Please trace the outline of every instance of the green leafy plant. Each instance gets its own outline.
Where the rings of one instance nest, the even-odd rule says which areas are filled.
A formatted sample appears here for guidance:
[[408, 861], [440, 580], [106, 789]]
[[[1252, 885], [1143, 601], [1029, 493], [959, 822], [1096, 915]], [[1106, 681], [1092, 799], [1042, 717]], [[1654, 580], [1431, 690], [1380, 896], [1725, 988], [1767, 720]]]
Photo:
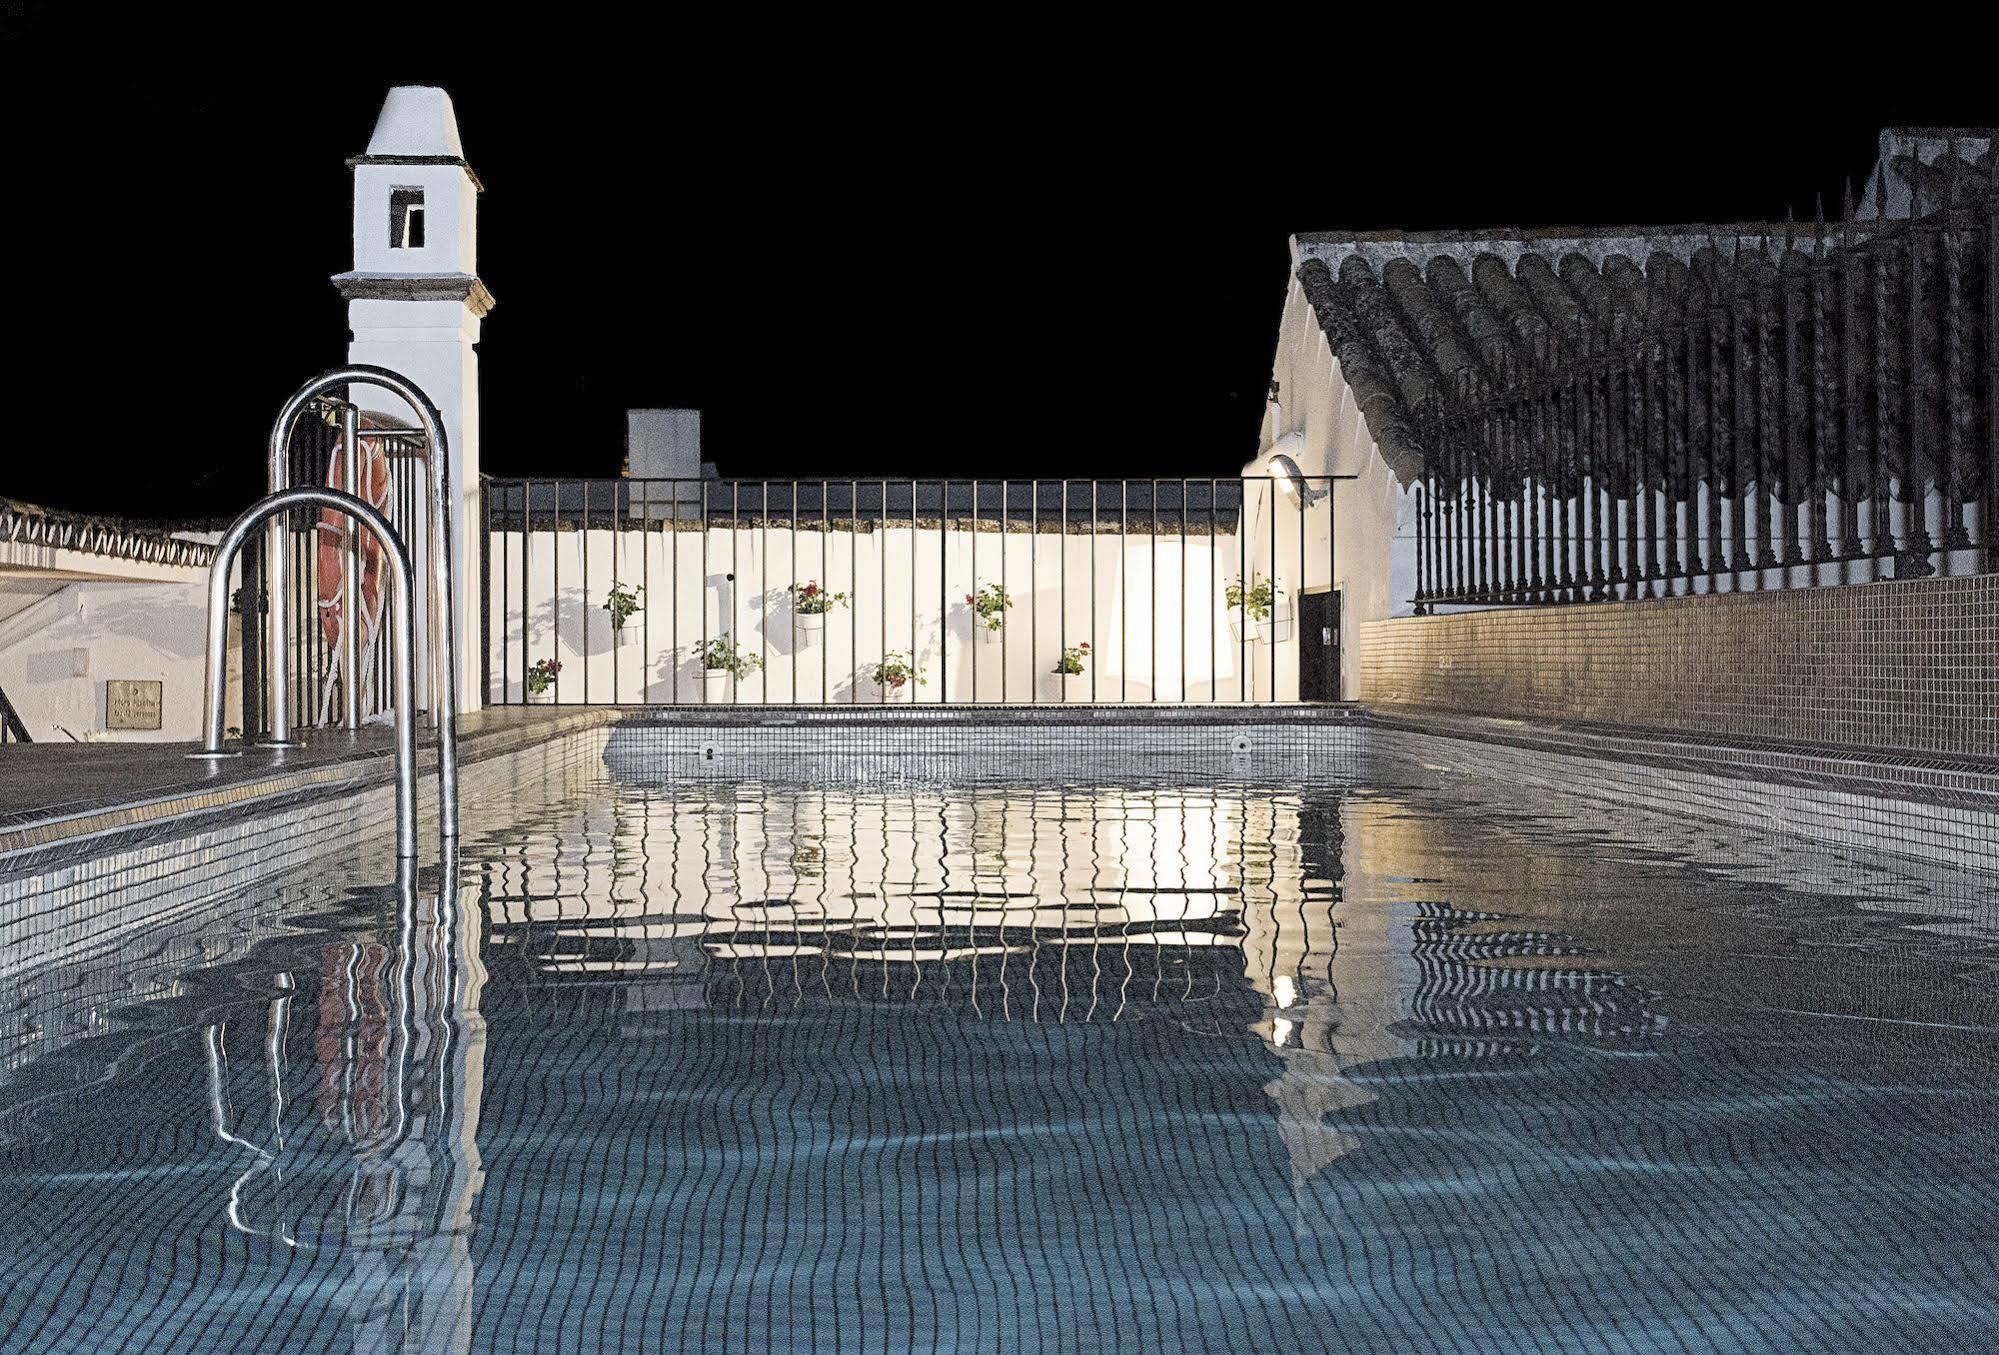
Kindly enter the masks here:
[[803, 584], [792, 584], [789, 589], [795, 612], [802, 615], [820, 615], [829, 612], [839, 605], [847, 605], [850, 596], [843, 592], [834, 592], [824, 588], [816, 581], [809, 581]]
[[613, 630], [622, 629], [629, 618], [639, 610], [641, 605], [639, 595], [643, 590], [643, 586], [614, 582], [601, 607], [610, 614]]
[[897, 691], [913, 679], [917, 685], [927, 685], [927, 681], [920, 668], [911, 657], [899, 651], [892, 651], [873, 667], [871, 674], [873, 681], [888, 691]]
[[694, 655], [706, 672], [724, 671], [740, 679], [764, 666], [762, 656], [740, 649], [732, 637], [718, 636], [699, 643], [693, 649]]
[[1232, 608], [1245, 610], [1251, 621], [1263, 622], [1271, 618], [1278, 595], [1274, 582], [1253, 573], [1250, 586], [1245, 590], [1239, 577], [1228, 585], [1225, 594], [1228, 605]]
[[1005, 623], [1005, 614], [1013, 605], [1013, 601], [1007, 589], [999, 583], [987, 583], [974, 593], [966, 595], [966, 603], [973, 608], [981, 624], [991, 631], [1000, 631]]
[[1053, 672], [1064, 675], [1079, 675], [1084, 673], [1086, 663], [1090, 655], [1091, 645], [1086, 641], [1064, 648]]
[[562, 667], [560, 661], [553, 658], [545, 658], [536, 662], [529, 667], [526, 674], [526, 686], [530, 694], [539, 695], [550, 689]]

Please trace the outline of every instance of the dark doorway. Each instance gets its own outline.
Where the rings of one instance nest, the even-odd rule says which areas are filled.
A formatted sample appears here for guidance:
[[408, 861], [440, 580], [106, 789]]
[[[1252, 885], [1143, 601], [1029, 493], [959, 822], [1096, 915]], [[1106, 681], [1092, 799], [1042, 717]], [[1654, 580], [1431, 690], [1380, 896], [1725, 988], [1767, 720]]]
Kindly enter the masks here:
[[1299, 699], [1305, 702], [1328, 702], [1341, 700], [1340, 665], [1340, 593], [1335, 590], [1301, 594], [1300, 598], [1299, 633], [1300, 646]]

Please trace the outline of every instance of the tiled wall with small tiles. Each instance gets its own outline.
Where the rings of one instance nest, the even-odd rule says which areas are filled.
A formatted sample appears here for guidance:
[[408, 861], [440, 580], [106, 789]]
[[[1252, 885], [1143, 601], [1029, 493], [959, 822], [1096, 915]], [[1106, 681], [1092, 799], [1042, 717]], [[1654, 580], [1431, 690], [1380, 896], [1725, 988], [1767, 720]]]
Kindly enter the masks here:
[[751, 723], [709, 726], [633, 721], [614, 727], [604, 755], [612, 775], [635, 781], [716, 778], [828, 784], [864, 780], [968, 783], [1031, 782], [1053, 786], [1127, 777], [1219, 776], [1352, 771], [1364, 733], [1355, 722], [1252, 724], [1219, 719], [1204, 724], [1093, 726], [1084, 724], [1022, 723], [997, 730], [972, 717], [947, 722], [766, 725]]
[[[380, 785], [364, 791], [320, 797], [261, 814], [249, 813], [189, 832], [186, 824], [163, 819], [142, 842], [123, 838], [115, 848], [79, 858], [76, 843], [67, 848], [70, 859], [39, 871], [25, 870], [0, 878], [0, 977], [15, 982], [22, 973], [81, 955], [112, 942], [131, 928], [156, 926], [188, 909], [314, 859], [340, 852], [358, 879], [393, 880], [393, 786]], [[495, 798], [561, 786], [571, 777], [601, 775], [605, 731], [597, 728], [466, 765], [461, 772], [461, 819]], [[419, 848], [425, 861], [434, 859], [436, 845], [433, 782], [419, 783]]]
[[1999, 575], [1389, 619], [1358, 628], [1358, 699], [1376, 707], [1428, 709], [1543, 720], [1588, 722], [1977, 757], [1999, 756]]
[[1369, 731], [1363, 767], [1367, 784], [1390, 785], [1397, 765], [1418, 766], [1445, 779], [1493, 787], [1523, 807], [1570, 809], [1581, 824], [1597, 813], [1623, 817], [1626, 829], [1636, 829], [1635, 813], [1647, 821], [1719, 824], [1766, 839], [1799, 839], [1854, 854], [1884, 853], [1957, 871], [1999, 872], [1999, 797], [1986, 793], [1937, 793], [1925, 787], [1887, 794], [1856, 790], [1866, 782], [1835, 776], [1801, 776], [1789, 767], [1763, 766], [1755, 749], [1717, 755], [1711, 769], [1635, 752], [1618, 758], [1582, 744], [1564, 752], [1560, 739], [1516, 743], [1386, 728]]

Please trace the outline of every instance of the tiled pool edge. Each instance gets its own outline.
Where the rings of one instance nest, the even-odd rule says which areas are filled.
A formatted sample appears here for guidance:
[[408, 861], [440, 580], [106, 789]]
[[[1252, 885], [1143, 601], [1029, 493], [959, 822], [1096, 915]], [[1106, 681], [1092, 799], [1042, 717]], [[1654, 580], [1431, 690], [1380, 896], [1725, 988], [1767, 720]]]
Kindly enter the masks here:
[[[0, 825], [0, 883], [19, 874], [59, 868], [74, 859], [80, 847], [92, 856], [142, 843], [158, 836], [182, 837], [191, 826], [220, 822], [390, 785], [393, 768], [385, 746], [294, 767], [279, 765], [210, 787], [185, 786], [159, 791], [138, 791], [127, 800]], [[461, 764], [466, 766], [582, 730], [607, 726], [619, 717], [614, 709], [578, 709], [531, 723], [517, 723], [461, 737]], [[418, 747], [419, 802], [427, 802], [434, 792], [435, 748]]]
[[[160, 819], [135, 837], [78, 839], [94, 849], [64, 862], [11, 872], [0, 880], [0, 973], [12, 973], [94, 951], [137, 927], [167, 923], [202, 901], [339, 852], [354, 864], [355, 883], [392, 879], [393, 786], [382, 778], [321, 792], [276, 794], [234, 814], [203, 812], [192, 822]], [[525, 788], [558, 786], [567, 776], [599, 777], [607, 721], [550, 731], [529, 742], [489, 743], [461, 767], [461, 801], [468, 808]], [[426, 864], [435, 857], [435, 808], [428, 782], [420, 788], [420, 836]]]
[[1794, 836], [1836, 849], [1869, 852], [1999, 874], [1999, 765], [1976, 759], [1907, 757], [1790, 742], [1710, 738], [1593, 726], [1578, 727], [1430, 712], [1375, 709], [1368, 711], [1369, 745], [1376, 754], [1412, 757], [1434, 771], [1534, 787], [1549, 794]]
[[[1775, 744], [1766, 746], [1452, 716], [1331, 708], [1227, 708], [1165, 712], [996, 710], [797, 712], [752, 708], [708, 712], [592, 710], [471, 740], [465, 764], [466, 804], [571, 774], [738, 778], [1067, 777], [1135, 770], [1152, 774], [1311, 771], [1365, 776], [1370, 757], [1412, 760], [1431, 769], [1588, 801], [1796, 835], [1829, 846], [1999, 873], [1999, 770], [1943, 760], [1906, 762]], [[0, 858], [0, 970], [86, 949], [129, 926], [160, 920], [159, 899], [209, 896], [267, 873], [363, 845], [383, 856], [393, 808], [385, 761], [375, 757], [271, 776], [262, 795], [151, 800], [143, 816]]]

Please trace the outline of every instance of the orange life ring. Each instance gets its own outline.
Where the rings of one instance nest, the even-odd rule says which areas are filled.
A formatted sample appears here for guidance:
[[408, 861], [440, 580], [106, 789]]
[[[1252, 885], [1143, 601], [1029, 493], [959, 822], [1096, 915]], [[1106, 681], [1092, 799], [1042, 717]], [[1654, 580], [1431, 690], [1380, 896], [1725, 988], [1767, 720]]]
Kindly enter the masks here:
[[[346, 559], [345, 535], [348, 519], [329, 508], [320, 512], [317, 534], [317, 604], [322, 635], [329, 646], [337, 646], [340, 634]], [[360, 437], [359, 478], [361, 482], [359, 498], [386, 513], [390, 492], [389, 462], [381, 437], [364, 434]], [[359, 591], [363, 623], [378, 615], [384, 580], [382, 547], [371, 532], [361, 529], [362, 572]], [[337, 443], [328, 465], [327, 486], [344, 490], [344, 448]]]

